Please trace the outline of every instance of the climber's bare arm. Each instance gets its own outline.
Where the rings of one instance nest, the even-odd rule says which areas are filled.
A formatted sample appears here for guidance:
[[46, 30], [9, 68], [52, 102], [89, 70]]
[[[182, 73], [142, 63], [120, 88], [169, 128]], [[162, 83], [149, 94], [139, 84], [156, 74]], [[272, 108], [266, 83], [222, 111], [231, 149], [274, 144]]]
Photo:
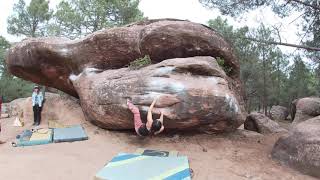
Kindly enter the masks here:
[[162, 126], [160, 130], [154, 133], [156, 135], [160, 133], [164, 130], [163, 119], [163, 112], [161, 112], [161, 115], [159, 119], [157, 119], [161, 122]]
[[153, 121], [152, 114], [152, 110], [157, 100], [157, 98], [155, 98], [150, 106], [148, 110], [147, 120], [150, 125], [150, 127]]
[[159, 119], [159, 120], [163, 125], [163, 112], [161, 110], [161, 115]]

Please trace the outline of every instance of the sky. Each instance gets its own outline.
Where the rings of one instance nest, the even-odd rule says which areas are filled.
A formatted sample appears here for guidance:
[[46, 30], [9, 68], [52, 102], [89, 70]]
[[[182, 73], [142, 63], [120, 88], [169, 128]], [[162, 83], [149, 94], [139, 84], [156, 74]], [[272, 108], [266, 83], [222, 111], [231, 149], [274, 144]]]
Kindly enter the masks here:
[[[213, 19], [220, 15], [221, 16], [220, 12], [216, 9], [214, 10], [205, 8], [200, 4], [198, 0], [141, 0], [139, 8], [144, 14], [144, 15], [150, 19], [161, 18], [172, 18], [188, 20], [199, 23], [206, 24], [209, 19]], [[278, 26], [282, 25], [280, 33], [282, 42], [293, 43], [299, 43], [298, 37], [296, 36], [297, 30], [296, 24], [299, 23], [298, 21], [291, 23], [300, 14], [295, 13], [288, 17], [284, 19], [277, 17], [269, 8], [265, 8], [256, 10], [246, 15], [247, 18], [237, 21], [229, 17], [224, 17], [227, 18], [229, 23], [236, 27], [248, 26], [251, 27], [256, 27], [262, 22], [267, 25], [271, 25], [272, 24]], [[7, 32], [7, 19], [10, 14], [12, 14], [13, 8], [13, 4], [19, 1], [17, 0], [0, 0], [0, 34], [11, 42], [15, 42], [19, 41], [25, 37], [10, 36]], [[50, 0], [50, 8], [52, 9], [56, 7], [61, 0]], [[290, 53], [295, 49], [286, 47], [281, 47], [281, 49]], [[29, 0], [25, 0], [27, 4], [31, 1]]]

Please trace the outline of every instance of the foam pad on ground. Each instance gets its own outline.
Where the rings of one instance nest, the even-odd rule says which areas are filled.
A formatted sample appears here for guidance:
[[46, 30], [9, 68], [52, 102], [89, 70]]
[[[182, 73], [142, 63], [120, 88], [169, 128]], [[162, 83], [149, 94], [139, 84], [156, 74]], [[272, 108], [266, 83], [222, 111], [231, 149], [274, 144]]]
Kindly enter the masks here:
[[30, 138], [23, 137], [23, 136], [17, 140], [16, 145], [17, 146], [31, 146], [36, 145], [47, 144], [52, 143], [52, 135], [53, 133], [51, 129], [40, 129], [35, 132], [33, 132]]
[[81, 125], [75, 125], [77, 126], [73, 126], [65, 128], [55, 128], [54, 131], [53, 141], [57, 143], [58, 142], [69, 142], [78, 141], [87, 140], [88, 138], [88, 137], [83, 128]]
[[127, 154], [123, 153], [118, 155], [111, 160], [105, 167], [96, 174], [95, 179], [98, 180], [122, 180], [126, 179], [135, 180], [191, 180], [189, 165], [187, 157], [183, 156], [177, 157], [166, 157], [146, 156], [134, 154]]

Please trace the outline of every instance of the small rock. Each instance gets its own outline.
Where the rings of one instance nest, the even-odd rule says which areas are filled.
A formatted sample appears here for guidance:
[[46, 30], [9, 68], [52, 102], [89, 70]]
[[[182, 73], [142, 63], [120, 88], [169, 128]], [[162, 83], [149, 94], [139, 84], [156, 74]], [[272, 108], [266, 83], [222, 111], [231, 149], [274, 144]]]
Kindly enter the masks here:
[[289, 114], [289, 112], [287, 108], [282, 106], [272, 106], [271, 110], [270, 111], [270, 116], [272, 120], [286, 120]]
[[293, 119], [293, 124], [297, 124], [304, 121], [320, 115], [320, 98], [314, 97], [306, 97], [308, 98], [304, 98], [296, 100], [292, 102], [291, 115]]
[[287, 130], [283, 128], [276, 122], [268, 118], [268, 117], [261, 113], [251, 113], [247, 118], [244, 124], [244, 128], [248, 130], [257, 132], [262, 134], [266, 134], [283, 132], [287, 132]]

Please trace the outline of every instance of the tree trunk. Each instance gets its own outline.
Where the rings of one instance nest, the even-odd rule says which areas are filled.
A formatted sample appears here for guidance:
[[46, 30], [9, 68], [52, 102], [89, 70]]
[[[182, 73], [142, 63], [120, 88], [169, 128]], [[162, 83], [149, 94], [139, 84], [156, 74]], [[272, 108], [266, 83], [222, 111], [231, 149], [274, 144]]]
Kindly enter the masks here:
[[277, 98], [276, 105], [279, 105], [280, 103], [280, 96], [281, 86], [280, 75], [281, 77], [280, 72], [281, 74], [280, 65], [280, 61], [281, 60], [277, 59]]
[[262, 101], [263, 105], [263, 109], [266, 116], [267, 114], [267, 99], [266, 84], [266, 64], [265, 60], [266, 62], [265, 51], [265, 47], [263, 47], [263, 99]]

